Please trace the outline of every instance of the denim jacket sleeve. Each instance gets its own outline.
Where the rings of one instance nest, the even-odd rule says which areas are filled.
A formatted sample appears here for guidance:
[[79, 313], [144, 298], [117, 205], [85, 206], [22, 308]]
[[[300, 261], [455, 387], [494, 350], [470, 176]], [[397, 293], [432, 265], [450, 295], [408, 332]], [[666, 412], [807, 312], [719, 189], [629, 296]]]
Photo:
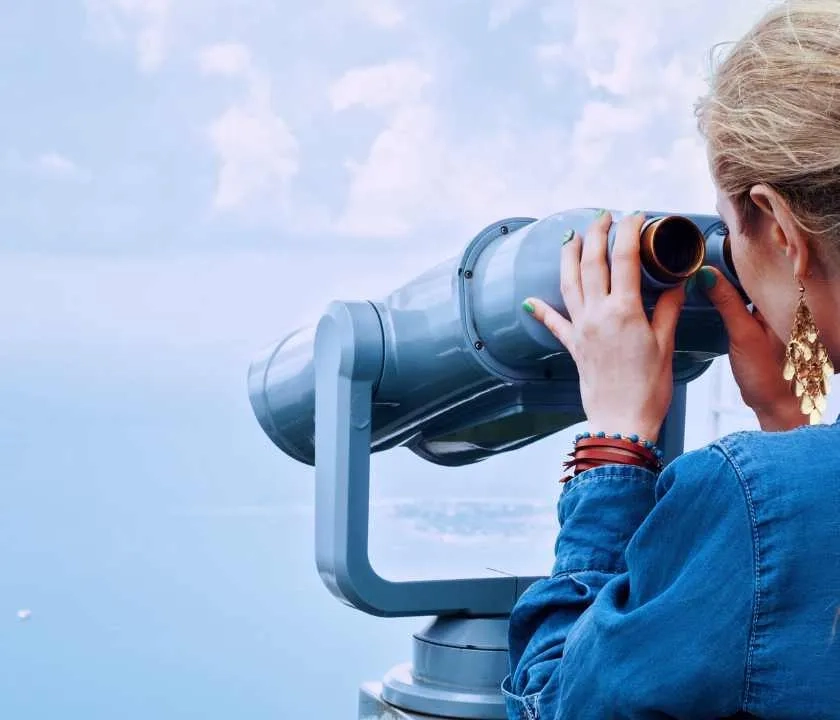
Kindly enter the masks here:
[[558, 503], [560, 526], [552, 574], [526, 589], [512, 612], [510, 627], [511, 673], [502, 685], [510, 720], [537, 720], [629, 718], [704, 718], [729, 716], [742, 711], [756, 583], [751, 512], [738, 472], [715, 445], [682, 456], [665, 468], [658, 478], [647, 470], [628, 466], [607, 466], [587, 471], [568, 483]]

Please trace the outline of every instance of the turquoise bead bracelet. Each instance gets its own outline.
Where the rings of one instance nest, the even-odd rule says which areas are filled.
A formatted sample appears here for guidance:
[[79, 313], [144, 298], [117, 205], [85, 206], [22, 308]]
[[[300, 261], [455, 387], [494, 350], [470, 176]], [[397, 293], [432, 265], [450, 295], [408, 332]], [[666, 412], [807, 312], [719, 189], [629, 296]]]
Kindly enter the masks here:
[[664, 464], [664, 453], [652, 442], [641, 438], [635, 434], [628, 435], [586, 432], [576, 435], [573, 449], [564, 465], [564, 470], [573, 472], [561, 479], [560, 483], [565, 483], [582, 472], [603, 465], [629, 465], [641, 467], [653, 472], [660, 472]]
[[586, 432], [575, 435], [575, 447], [581, 439], [600, 438], [607, 438], [617, 440], [626, 440], [633, 444], [637, 444], [653, 453], [656, 458], [661, 461], [664, 459], [664, 452], [658, 448], [655, 443], [645, 439], [641, 439], [638, 435], [634, 434], [628, 435], [623, 435], [619, 433], [609, 434], [601, 431], [594, 433]]

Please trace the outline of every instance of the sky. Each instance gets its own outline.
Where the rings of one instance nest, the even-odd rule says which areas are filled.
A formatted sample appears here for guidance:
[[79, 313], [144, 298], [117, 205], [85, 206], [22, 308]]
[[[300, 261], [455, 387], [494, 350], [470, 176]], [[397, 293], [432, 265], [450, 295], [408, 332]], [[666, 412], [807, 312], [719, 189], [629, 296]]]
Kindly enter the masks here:
[[[0, 5], [0, 369], [0, 472], [5, 490], [0, 519], [0, 715], [19, 718], [189, 717], [292, 717], [317, 696], [324, 717], [352, 717], [357, 686], [405, 659], [418, 618], [383, 622], [343, 607], [319, 583], [312, 554], [312, 471], [287, 459], [264, 437], [249, 408], [245, 381], [250, 358], [297, 326], [312, 323], [331, 299], [376, 299], [461, 249], [486, 225], [512, 215], [538, 217], [578, 206], [713, 213], [714, 196], [693, 114], [715, 43], [736, 39], [765, 8], [763, 0], [414, 0], [36, 0]], [[377, 458], [372, 554], [392, 576], [456, 575], [466, 568], [540, 572], [550, 561], [557, 459], [569, 437], [564, 436], [461, 473], [461, 481], [398, 450]], [[751, 425], [724, 371], [704, 376], [690, 391], [689, 446], [711, 440], [713, 403], [727, 406], [723, 430]], [[318, 696], [326, 677], [333, 687], [329, 697]]]

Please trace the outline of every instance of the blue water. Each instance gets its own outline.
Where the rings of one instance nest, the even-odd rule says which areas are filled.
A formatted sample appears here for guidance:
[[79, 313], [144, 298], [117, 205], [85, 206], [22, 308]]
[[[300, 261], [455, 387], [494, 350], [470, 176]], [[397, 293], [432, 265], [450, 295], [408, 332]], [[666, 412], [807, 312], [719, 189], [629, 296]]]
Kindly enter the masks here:
[[[164, 357], [143, 362], [122, 362], [118, 351], [95, 364], [53, 351], [38, 360], [0, 355], [0, 467], [3, 495], [0, 511], [0, 719], [247, 718], [255, 720], [302, 717], [355, 718], [358, 684], [381, 678], [389, 668], [410, 658], [410, 633], [426, 624], [427, 618], [378, 619], [342, 605], [326, 591], [316, 572], [313, 554], [313, 471], [288, 460], [267, 441], [251, 413], [245, 388], [245, 365], [240, 357], [186, 367]], [[544, 572], [550, 566], [557, 478], [570, 431], [528, 450], [457, 471], [430, 467], [402, 449], [375, 456], [371, 551], [375, 567], [392, 579]], [[32, 611], [28, 620], [17, 617], [24, 608]]]
[[[0, 537], [0, 718], [290, 718], [319, 706], [319, 717], [354, 717], [356, 687], [362, 679], [377, 678], [407, 652], [407, 637], [419, 620], [385, 621], [369, 618], [336, 602], [321, 585], [312, 560], [312, 495], [307, 473], [292, 466], [270, 447], [248, 415], [243, 376], [220, 376], [212, 393], [204, 377], [191, 387], [180, 377], [111, 376], [105, 367], [83, 371], [47, 365], [7, 368], [0, 396], [0, 466], [4, 480]], [[18, 619], [19, 609], [31, 609], [29, 620]]]
[[[409, 658], [411, 632], [425, 624], [426, 618], [380, 619], [366, 616], [334, 600], [317, 577], [313, 556], [312, 471], [288, 460], [265, 439], [248, 406], [243, 368], [232, 363], [187, 370], [161, 363], [139, 372], [112, 360], [82, 365], [60, 356], [36, 361], [30, 355], [25, 362], [4, 357], [0, 365], [0, 469], [4, 479], [0, 531], [0, 718], [248, 718], [252, 720], [302, 717], [355, 718], [357, 688], [362, 681], [379, 679], [390, 667]], [[378, 477], [371, 553], [384, 575], [395, 578], [491, 573], [491, 564], [513, 565], [526, 553], [535, 568], [545, 566], [551, 533], [553, 482], [547, 484], [543, 509], [514, 494], [513, 477], [494, 477], [484, 469], [457, 483], [404, 452], [374, 463]], [[540, 553], [526, 539], [535, 514], [540, 516], [546, 541]], [[25, 621], [16, 614], [24, 608], [32, 611]], [[518, 537], [512, 551], [504, 537]]]

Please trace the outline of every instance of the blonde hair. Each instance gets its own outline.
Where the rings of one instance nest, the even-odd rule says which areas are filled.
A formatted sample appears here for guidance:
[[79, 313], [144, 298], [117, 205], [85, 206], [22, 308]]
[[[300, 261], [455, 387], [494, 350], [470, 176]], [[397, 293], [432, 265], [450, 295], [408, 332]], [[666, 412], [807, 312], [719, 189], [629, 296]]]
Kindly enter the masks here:
[[787, 201], [799, 225], [817, 241], [818, 249], [829, 255], [840, 255], [840, 78], [840, 0], [788, 0], [770, 9], [742, 39], [734, 43], [713, 73], [708, 94], [698, 101], [696, 108], [699, 127], [708, 144], [712, 172], [720, 190], [736, 200], [747, 224], [754, 206], [747, 196], [751, 187], [760, 182], [771, 186]]

